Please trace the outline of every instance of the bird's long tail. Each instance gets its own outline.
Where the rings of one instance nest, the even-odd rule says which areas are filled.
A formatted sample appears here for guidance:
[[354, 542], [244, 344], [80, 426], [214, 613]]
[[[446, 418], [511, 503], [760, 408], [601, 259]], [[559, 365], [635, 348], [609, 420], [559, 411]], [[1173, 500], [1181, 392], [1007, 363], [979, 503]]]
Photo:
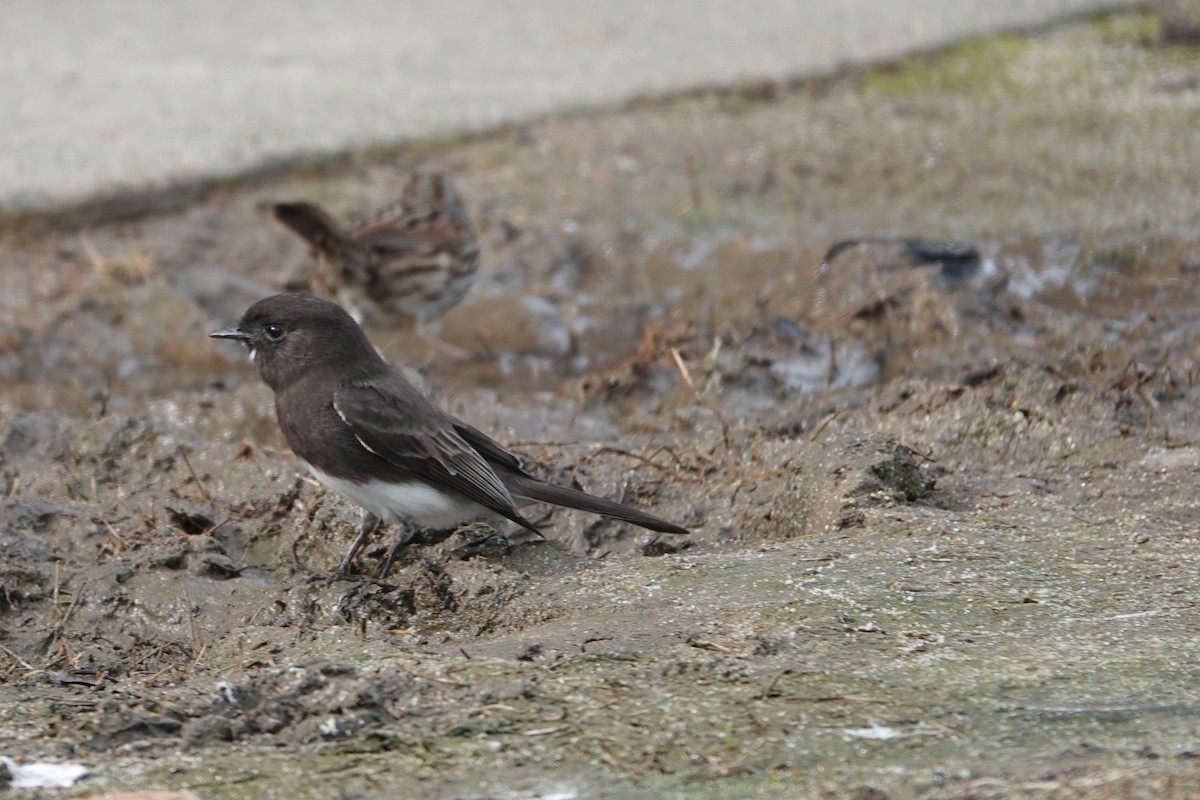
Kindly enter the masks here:
[[599, 514], [630, 523], [650, 530], [667, 533], [689, 534], [687, 529], [625, 505], [569, 488], [547, 483], [525, 475], [505, 474], [504, 480], [513, 496], [535, 501], [544, 502]]
[[328, 249], [344, 241], [344, 237], [336, 222], [317, 206], [303, 202], [275, 203], [271, 210], [276, 219], [319, 250]]

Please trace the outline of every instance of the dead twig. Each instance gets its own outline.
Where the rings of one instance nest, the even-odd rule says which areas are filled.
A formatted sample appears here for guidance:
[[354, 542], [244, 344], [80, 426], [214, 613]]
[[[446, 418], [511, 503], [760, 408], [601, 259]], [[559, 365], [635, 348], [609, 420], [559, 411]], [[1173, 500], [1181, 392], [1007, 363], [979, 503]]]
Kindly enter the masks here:
[[[732, 457], [733, 449], [733, 444], [731, 428], [721, 408], [709, 397], [699, 391], [693, 378], [677, 347], [671, 346], [669, 352], [685, 383], [691, 391], [696, 401], [712, 412], [721, 427], [724, 447], [726, 452], [727, 459]], [[713, 359], [719, 350], [719, 341], [714, 347]]]
[[216, 504], [213, 497], [198, 477], [191, 464], [187, 454], [186, 448], [180, 446], [178, 451], [184, 462], [191, 476], [192, 480], [200, 490], [202, 494], [210, 505]]
[[36, 672], [38, 669], [21, 658], [18, 654], [6, 647], [0, 644], [0, 651], [6, 654], [24, 669], [31, 672]]

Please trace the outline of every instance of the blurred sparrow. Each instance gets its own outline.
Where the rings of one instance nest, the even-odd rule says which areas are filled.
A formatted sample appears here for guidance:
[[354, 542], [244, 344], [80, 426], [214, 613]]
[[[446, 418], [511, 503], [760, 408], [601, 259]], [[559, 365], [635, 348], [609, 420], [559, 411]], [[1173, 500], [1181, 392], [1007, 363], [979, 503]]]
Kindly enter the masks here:
[[317, 261], [315, 288], [339, 301], [356, 320], [402, 326], [420, 335], [430, 346], [459, 360], [470, 354], [422, 331], [422, 325], [436, 320], [465, 297], [472, 284], [479, 265], [479, 248], [475, 233], [462, 202], [447, 174], [419, 170], [412, 175], [398, 198], [358, 226], [347, 232], [319, 207], [305, 202], [278, 203], [273, 206], [274, 217], [310, 244]]

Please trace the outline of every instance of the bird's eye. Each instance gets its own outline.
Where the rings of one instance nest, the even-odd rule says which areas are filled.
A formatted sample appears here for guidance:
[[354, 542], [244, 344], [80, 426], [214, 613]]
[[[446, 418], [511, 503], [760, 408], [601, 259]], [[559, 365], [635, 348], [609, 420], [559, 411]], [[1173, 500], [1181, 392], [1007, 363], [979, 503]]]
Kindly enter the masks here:
[[265, 336], [271, 341], [278, 341], [282, 339], [285, 332], [283, 326], [276, 324], [271, 324], [265, 327]]

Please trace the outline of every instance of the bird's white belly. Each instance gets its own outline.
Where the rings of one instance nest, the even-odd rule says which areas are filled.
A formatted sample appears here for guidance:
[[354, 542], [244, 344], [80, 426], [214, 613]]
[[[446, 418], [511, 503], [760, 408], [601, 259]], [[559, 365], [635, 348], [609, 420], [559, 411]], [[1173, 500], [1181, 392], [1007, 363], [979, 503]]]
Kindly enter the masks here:
[[386, 523], [408, 520], [421, 528], [432, 530], [443, 530], [453, 528], [465, 522], [492, 515], [487, 509], [473, 502], [444, 493], [422, 482], [394, 483], [375, 481], [359, 483], [331, 476], [305, 462], [310, 472], [325, 486], [365, 509]]

